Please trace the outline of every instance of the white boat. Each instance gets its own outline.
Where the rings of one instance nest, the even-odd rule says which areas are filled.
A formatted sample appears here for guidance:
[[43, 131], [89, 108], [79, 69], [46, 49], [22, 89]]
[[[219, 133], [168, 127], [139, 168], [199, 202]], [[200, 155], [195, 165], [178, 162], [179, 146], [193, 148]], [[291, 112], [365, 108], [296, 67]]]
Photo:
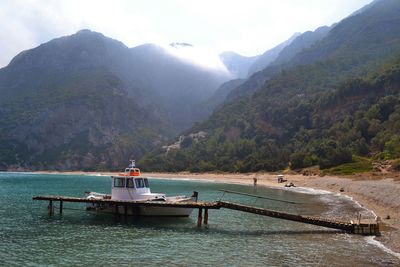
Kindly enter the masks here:
[[[111, 195], [94, 192], [84, 192], [87, 199], [104, 199], [119, 200], [137, 202], [149, 202], [156, 201], [170, 203], [180, 203], [197, 201], [197, 193], [194, 193], [192, 197], [180, 196], [172, 196], [168, 197], [162, 193], [153, 193], [151, 192], [148, 178], [141, 176], [140, 169], [135, 167], [135, 163], [133, 160], [129, 167], [122, 173], [120, 173], [116, 176], [111, 176]], [[191, 213], [193, 208], [167, 207], [162, 207], [140, 206], [139, 216], [161, 216], [188, 217]], [[113, 205], [106, 203], [87, 203], [87, 210], [93, 210], [105, 212], [115, 212]], [[121, 215], [125, 213], [125, 207], [120, 206], [118, 211]], [[136, 212], [132, 208], [128, 208], [127, 213], [128, 215], [132, 215]]]

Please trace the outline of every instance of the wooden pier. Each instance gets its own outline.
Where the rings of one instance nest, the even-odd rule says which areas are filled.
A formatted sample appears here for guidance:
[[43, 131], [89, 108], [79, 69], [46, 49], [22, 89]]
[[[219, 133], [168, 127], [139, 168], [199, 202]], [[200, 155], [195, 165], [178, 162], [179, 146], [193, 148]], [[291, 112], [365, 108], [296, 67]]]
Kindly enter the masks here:
[[123, 206], [125, 205], [129, 206], [166, 207], [196, 208], [220, 209], [220, 207], [217, 202], [173, 202], [151, 201], [135, 201], [123, 200], [101, 199], [92, 199], [75, 197], [57, 196], [35, 196], [32, 200], [41, 200], [50, 201], [67, 202], [90, 203], [104, 203]]
[[343, 230], [348, 232], [352, 232], [353, 225], [349, 222], [344, 222], [336, 220], [331, 220], [317, 217], [307, 216], [298, 215], [284, 212], [277, 211], [261, 208], [254, 207], [223, 201], [219, 201], [218, 203], [221, 207], [229, 209], [261, 215], [276, 218], [299, 222], [321, 226], [329, 228]]
[[[128, 215], [128, 209], [131, 208], [131, 211], [135, 211], [134, 215], [140, 216], [140, 211], [139, 207], [168, 207], [189, 208], [198, 209], [198, 215], [197, 226], [201, 227], [202, 223], [208, 226], [208, 209], [218, 209], [222, 208], [234, 210], [265, 216], [304, 223], [345, 231], [349, 233], [367, 235], [379, 235], [379, 224], [375, 221], [364, 221], [358, 220], [358, 222], [337, 220], [325, 218], [310, 216], [299, 215], [285, 212], [250, 206], [225, 201], [207, 202], [198, 201], [194, 202], [179, 202], [181, 203], [154, 201], [132, 201], [105, 199], [91, 199], [74, 197], [56, 196], [35, 196], [32, 200], [40, 200], [49, 201], [48, 210], [50, 215], [54, 213], [54, 209], [53, 202], [59, 202], [59, 212], [62, 213], [63, 209], [63, 203], [66, 202], [91, 203], [103, 203], [112, 205], [115, 211], [114, 215]], [[121, 205], [123, 208], [124, 213], [119, 212]], [[278, 201], [289, 202], [282, 200], [275, 200]], [[234, 191], [226, 191], [230, 192]]]
[[[118, 216], [122, 215], [127, 217], [129, 209], [131, 209], [133, 216], [138, 217], [140, 216], [140, 212], [139, 207], [164, 207], [185, 208], [189, 208], [198, 209], [198, 226], [201, 227], [203, 220], [203, 209], [204, 211], [204, 225], [208, 225], [208, 209], [221, 209], [220, 205], [216, 202], [202, 202], [198, 201], [194, 202], [173, 202], [151, 201], [135, 201], [123, 200], [101, 199], [92, 199], [75, 197], [59, 196], [35, 196], [32, 200], [38, 200], [49, 201], [48, 211], [51, 216], [54, 212], [54, 202], [60, 202], [59, 211], [61, 215], [63, 211], [63, 202], [88, 203], [99, 203], [108, 204], [112, 206], [114, 211], [114, 214]], [[123, 207], [123, 213], [120, 212], [120, 207]]]

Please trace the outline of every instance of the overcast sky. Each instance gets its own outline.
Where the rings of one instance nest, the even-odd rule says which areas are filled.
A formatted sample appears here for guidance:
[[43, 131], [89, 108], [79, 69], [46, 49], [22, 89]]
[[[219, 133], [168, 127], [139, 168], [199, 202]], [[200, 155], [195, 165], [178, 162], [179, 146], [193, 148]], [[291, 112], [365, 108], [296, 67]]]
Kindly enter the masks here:
[[248, 56], [260, 54], [287, 39], [294, 33], [314, 30], [321, 25], [329, 25], [340, 20], [373, 0], [185, 0], [114, 0], [110, 1], [92, 0], [0, 0], [0, 67], [6, 66], [14, 56], [23, 50], [35, 47], [54, 38], [72, 34], [83, 28], [94, 30], [121, 41], [130, 47], [145, 43], [154, 43], [165, 45], [174, 42], [186, 42], [217, 53], [229, 50]]

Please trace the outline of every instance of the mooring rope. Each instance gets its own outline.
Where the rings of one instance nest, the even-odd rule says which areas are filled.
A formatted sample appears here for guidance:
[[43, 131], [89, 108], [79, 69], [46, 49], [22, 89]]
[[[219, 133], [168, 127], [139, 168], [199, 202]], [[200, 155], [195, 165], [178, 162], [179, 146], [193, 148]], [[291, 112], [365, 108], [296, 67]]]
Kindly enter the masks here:
[[235, 191], [227, 190], [218, 190], [224, 192], [224, 194], [227, 193], [237, 194], [242, 195], [254, 197], [258, 198], [271, 200], [274, 201], [282, 202], [292, 204], [304, 204], [306, 203], [302, 203], [290, 201], [277, 199], [265, 197], [263, 196], [256, 195], [245, 193]]

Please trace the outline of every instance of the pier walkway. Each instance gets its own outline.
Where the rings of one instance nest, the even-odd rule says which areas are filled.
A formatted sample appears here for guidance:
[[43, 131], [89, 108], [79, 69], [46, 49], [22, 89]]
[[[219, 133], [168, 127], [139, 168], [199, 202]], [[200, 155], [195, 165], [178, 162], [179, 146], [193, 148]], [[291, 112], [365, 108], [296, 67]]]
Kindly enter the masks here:
[[201, 201], [193, 202], [173, 202], [151, 201], [135, 201], [123, 200], [101, 199], [92, 199], [75, 197], [59, 196], [35, 196], [32, 200], [39, 200], [52, 201], [67, 202], [90, 203], [104, 203], [116, 205], [121, 206], [125, 206], [125, 205], [129, 206], [166, 207], [196, 208], [220, 209], [220, 207], [217, 202], [199, 202]]
[[218, 201], [219, 207], [250, 213], [271, 217], [310, 224], [336, 229], [352, 232], [353, 226], [352, 222], [345, 222], [337, 220], [332, 220], [318, 217], [298, 215], [289, 213], [260, 208], [222, 201]]
[[[35, 196], [32, 200], [40, 200], [49, 201], [48, 211], [51, 215], [54, 211], [53, 202], [60, 202], [59, 208], [61, 214], [63, 209], [63, 202], [97, 203], [105, 203], [113, 205], [115, 208], [115, 215], [123, 215], [127, 216], [128, 207], [136, 208], [138, 214], [135, 215], [140, 216], [138, 207], [144, 206], [147, 207], [168, 207], [189, 208], [198, 209], [198, 221], [197, 225], [201, 227], [203, 220], [203, 209], [204, 211], [204, 224], [208, 225], [208, 209], [218, 209], [222, 208], [276, 218], [310, 224], [345, 231], [349, 233], [367, 235], [379, 235], [379, 224], [375, 221], [360, 221], [356, 222], [350, 221], [344, 221], [318, 217], [293, 214], [285, 212], [250, 206], [225, 201], [205, 202], [198, 201], [196, 202], [187, 202], [181, 203], [154, 201], [130, 201], [106, 199], [91, 199], [74, 197], [58, 196]], [[123, 206], [125, 213], [119, 213], [119, 207]]]

